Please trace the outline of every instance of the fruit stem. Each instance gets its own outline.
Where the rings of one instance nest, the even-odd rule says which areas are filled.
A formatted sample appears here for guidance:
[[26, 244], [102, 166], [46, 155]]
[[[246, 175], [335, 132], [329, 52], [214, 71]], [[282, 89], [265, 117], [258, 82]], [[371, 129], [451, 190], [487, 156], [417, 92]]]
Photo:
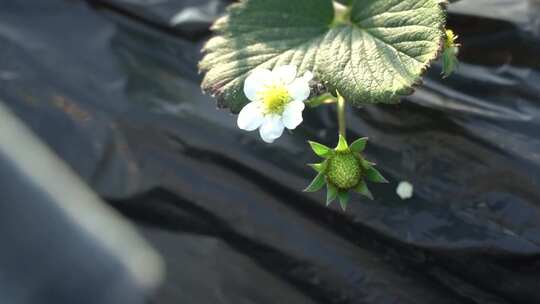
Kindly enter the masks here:
[[345, 107], [345, 100], [338, 92], [337, 101], [337, 115], [339, 127], [339, 134], [346, 138], [346, 128]]

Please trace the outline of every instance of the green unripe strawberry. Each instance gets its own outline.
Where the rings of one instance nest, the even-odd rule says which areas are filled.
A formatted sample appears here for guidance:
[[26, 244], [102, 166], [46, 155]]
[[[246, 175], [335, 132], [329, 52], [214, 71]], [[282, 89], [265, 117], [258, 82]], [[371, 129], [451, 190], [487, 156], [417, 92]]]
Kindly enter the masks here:
[[366, 180], [378, 183], [387, 183], [386, 179], [374, 168], [374, 164], [367, 161], [362, 157], [361, 152], [364, 150], [367, 143], [367, 138], [362, 138], [355, 141], [349, 146], [345, 138], [340, 135], [337, 147], [333, 149], [315, 142], [309, 142], [314, 152], [319, 156], [325, 159], [322, 163], [314, 164], [309, 165], [319, 173], [305, 190], [306, 192], [314, 192], [323, 188], [326, 183], [327, 190], [327, 206], [338, 197], [342, 209], [345, 210], [350, 198], [349, 191], [352, 190], [372, 199], [374, 199], [365, 181]]
[[362, 172], [360, 162], [357, 157], [350, 152], [338, 152], [328, 159], [328, 162], [326, 174], [328, 181], [338, 188], [338, 189], [347, 190], [354, 188], [360, 181]]

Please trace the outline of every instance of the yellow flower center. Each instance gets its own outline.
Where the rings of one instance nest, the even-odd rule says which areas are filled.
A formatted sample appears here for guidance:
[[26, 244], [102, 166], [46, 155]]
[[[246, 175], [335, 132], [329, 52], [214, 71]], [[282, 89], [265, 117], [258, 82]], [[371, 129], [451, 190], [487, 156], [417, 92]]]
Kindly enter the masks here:
[[268, 86], [258, 94], [263, 104], [263, 112], [266, 116], [266, 114], [276, 114], [280, 115], [284, 112], [285, 107], [292, 99], [287, 89], [284, 85], [280, 84], [273, 84]]

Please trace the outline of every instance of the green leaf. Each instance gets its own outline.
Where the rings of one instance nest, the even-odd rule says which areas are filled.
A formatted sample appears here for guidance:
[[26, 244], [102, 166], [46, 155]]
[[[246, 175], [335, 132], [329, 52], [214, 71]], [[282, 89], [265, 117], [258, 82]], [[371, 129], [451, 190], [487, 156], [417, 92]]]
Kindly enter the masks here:
[[372, 182], [379, 183], [388, 183], [388, 182], [382, 175], [378, 170], [373, 167], [370, 167], [366, 172], [366, 179]]
[[308, 166], [312, 167], [314, 170], [320, 173], [325, 171], [327, 165], [327, 161], [325, 160], [324, 162], [315, 164], [308, 164]]
[[338, 0], [336, 1], [344, 5], [349, 5], [354, 1], [352, 0]]
[[330, 148], [326, 146], [316, 142], [310, 141], [308, 141], [314, 153], [321, 157], [325, 158], [329, 156], [333, 153], [333, 150]]
[[338, 90], [349, 103], [357, 106], [369, 103], [396, 103], [401, 96], [413, 93], [413, 86], [420, 82], [420, 77], [437, 55], [440, 49], [444, 34], [445, 13], [442, 7], [444, 2], [440, 0], [362, 0], [342, 1], [353, 5], [335, 15], [333, 2], [329, 0], [244, 0], [230, 6], [227, 15], [217, 21], [213, 27], [216, 35], [208, 41], [203, 50], [205, 55], [200, 64], [201, 71], [206, 72], [201, 88], [218, 98], [218, 106], [228, 107], [236, 114], [249, 102], [243, 92], [243, 84], [250, 72], [257, 68], [273, 69], [278, 66], [289, 64], [298, 66], [300, 75], [307, 71], [313, 71], [329, 90]]
[[350, 146], [351, 151], [358, 153], [363, 152], [367, 144], [368, 138], [366, 137], [358, 139], [357, 140], [353, 142]]
[[336, 198], [338, 194], [338, 190], [336, 187], [329, 183], [327, 183], [327, 194], [326, 205], [329, 206]]
[[337, 151], [346, 151], [348, 149], [348, 145], [346, 140], [345, 137], [340, 134], [339, 137], [339, 139], [337, 147], [334, 149]]
[[361, 159], [361, 163], [362, 167], [366, 170], [368, 170], [372, 167], [376, 165], [375, 163], [368, 161], [362, 158]]
[[345, 191], [340, 191], [338, 194], [340, 204], [343, 211], [346, 211], [347, 205], [349, 201], [350, 197], [350, 196], [349, 192]]
[[325, 182], [325, 178], [323, 173], [319, 173], [314, 179], [311, 183], [304, 191], [305, 192], [315, 192], [319, 190], [324, 186]]
[[372, 200], [374, 199], [372, 194], [367, 185], [365, 182], [366, 181], [361, 181], [357, 187], [354, 190], [359, 193], [367, 197]]

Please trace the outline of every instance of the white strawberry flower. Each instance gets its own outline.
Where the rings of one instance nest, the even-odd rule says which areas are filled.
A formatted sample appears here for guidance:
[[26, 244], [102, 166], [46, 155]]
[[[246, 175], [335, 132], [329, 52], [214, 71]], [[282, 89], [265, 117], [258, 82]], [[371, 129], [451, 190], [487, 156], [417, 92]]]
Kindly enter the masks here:
[[313, 77], [312, 72], [307, 72], [301, 77], [297, 78], [297, 70], [296, 66], [290, 65], [285, 65], [277, 67], [271, 71], [267, 69], [256, 69], [248, 76], [244, 84], [244, 93], [251, 102], [244, 107], [239, 114], [237, 122], [239, 128], [248, 131], [252, 131], [258, 128], [262, 139], [267, 143], [271, 143], [281, 136], [285, 128], [290, 129], [295, 129], [303, 120], [302, 113], [305, 107], [304, 102], [310, 95], [310, 89], [309, 82]]

